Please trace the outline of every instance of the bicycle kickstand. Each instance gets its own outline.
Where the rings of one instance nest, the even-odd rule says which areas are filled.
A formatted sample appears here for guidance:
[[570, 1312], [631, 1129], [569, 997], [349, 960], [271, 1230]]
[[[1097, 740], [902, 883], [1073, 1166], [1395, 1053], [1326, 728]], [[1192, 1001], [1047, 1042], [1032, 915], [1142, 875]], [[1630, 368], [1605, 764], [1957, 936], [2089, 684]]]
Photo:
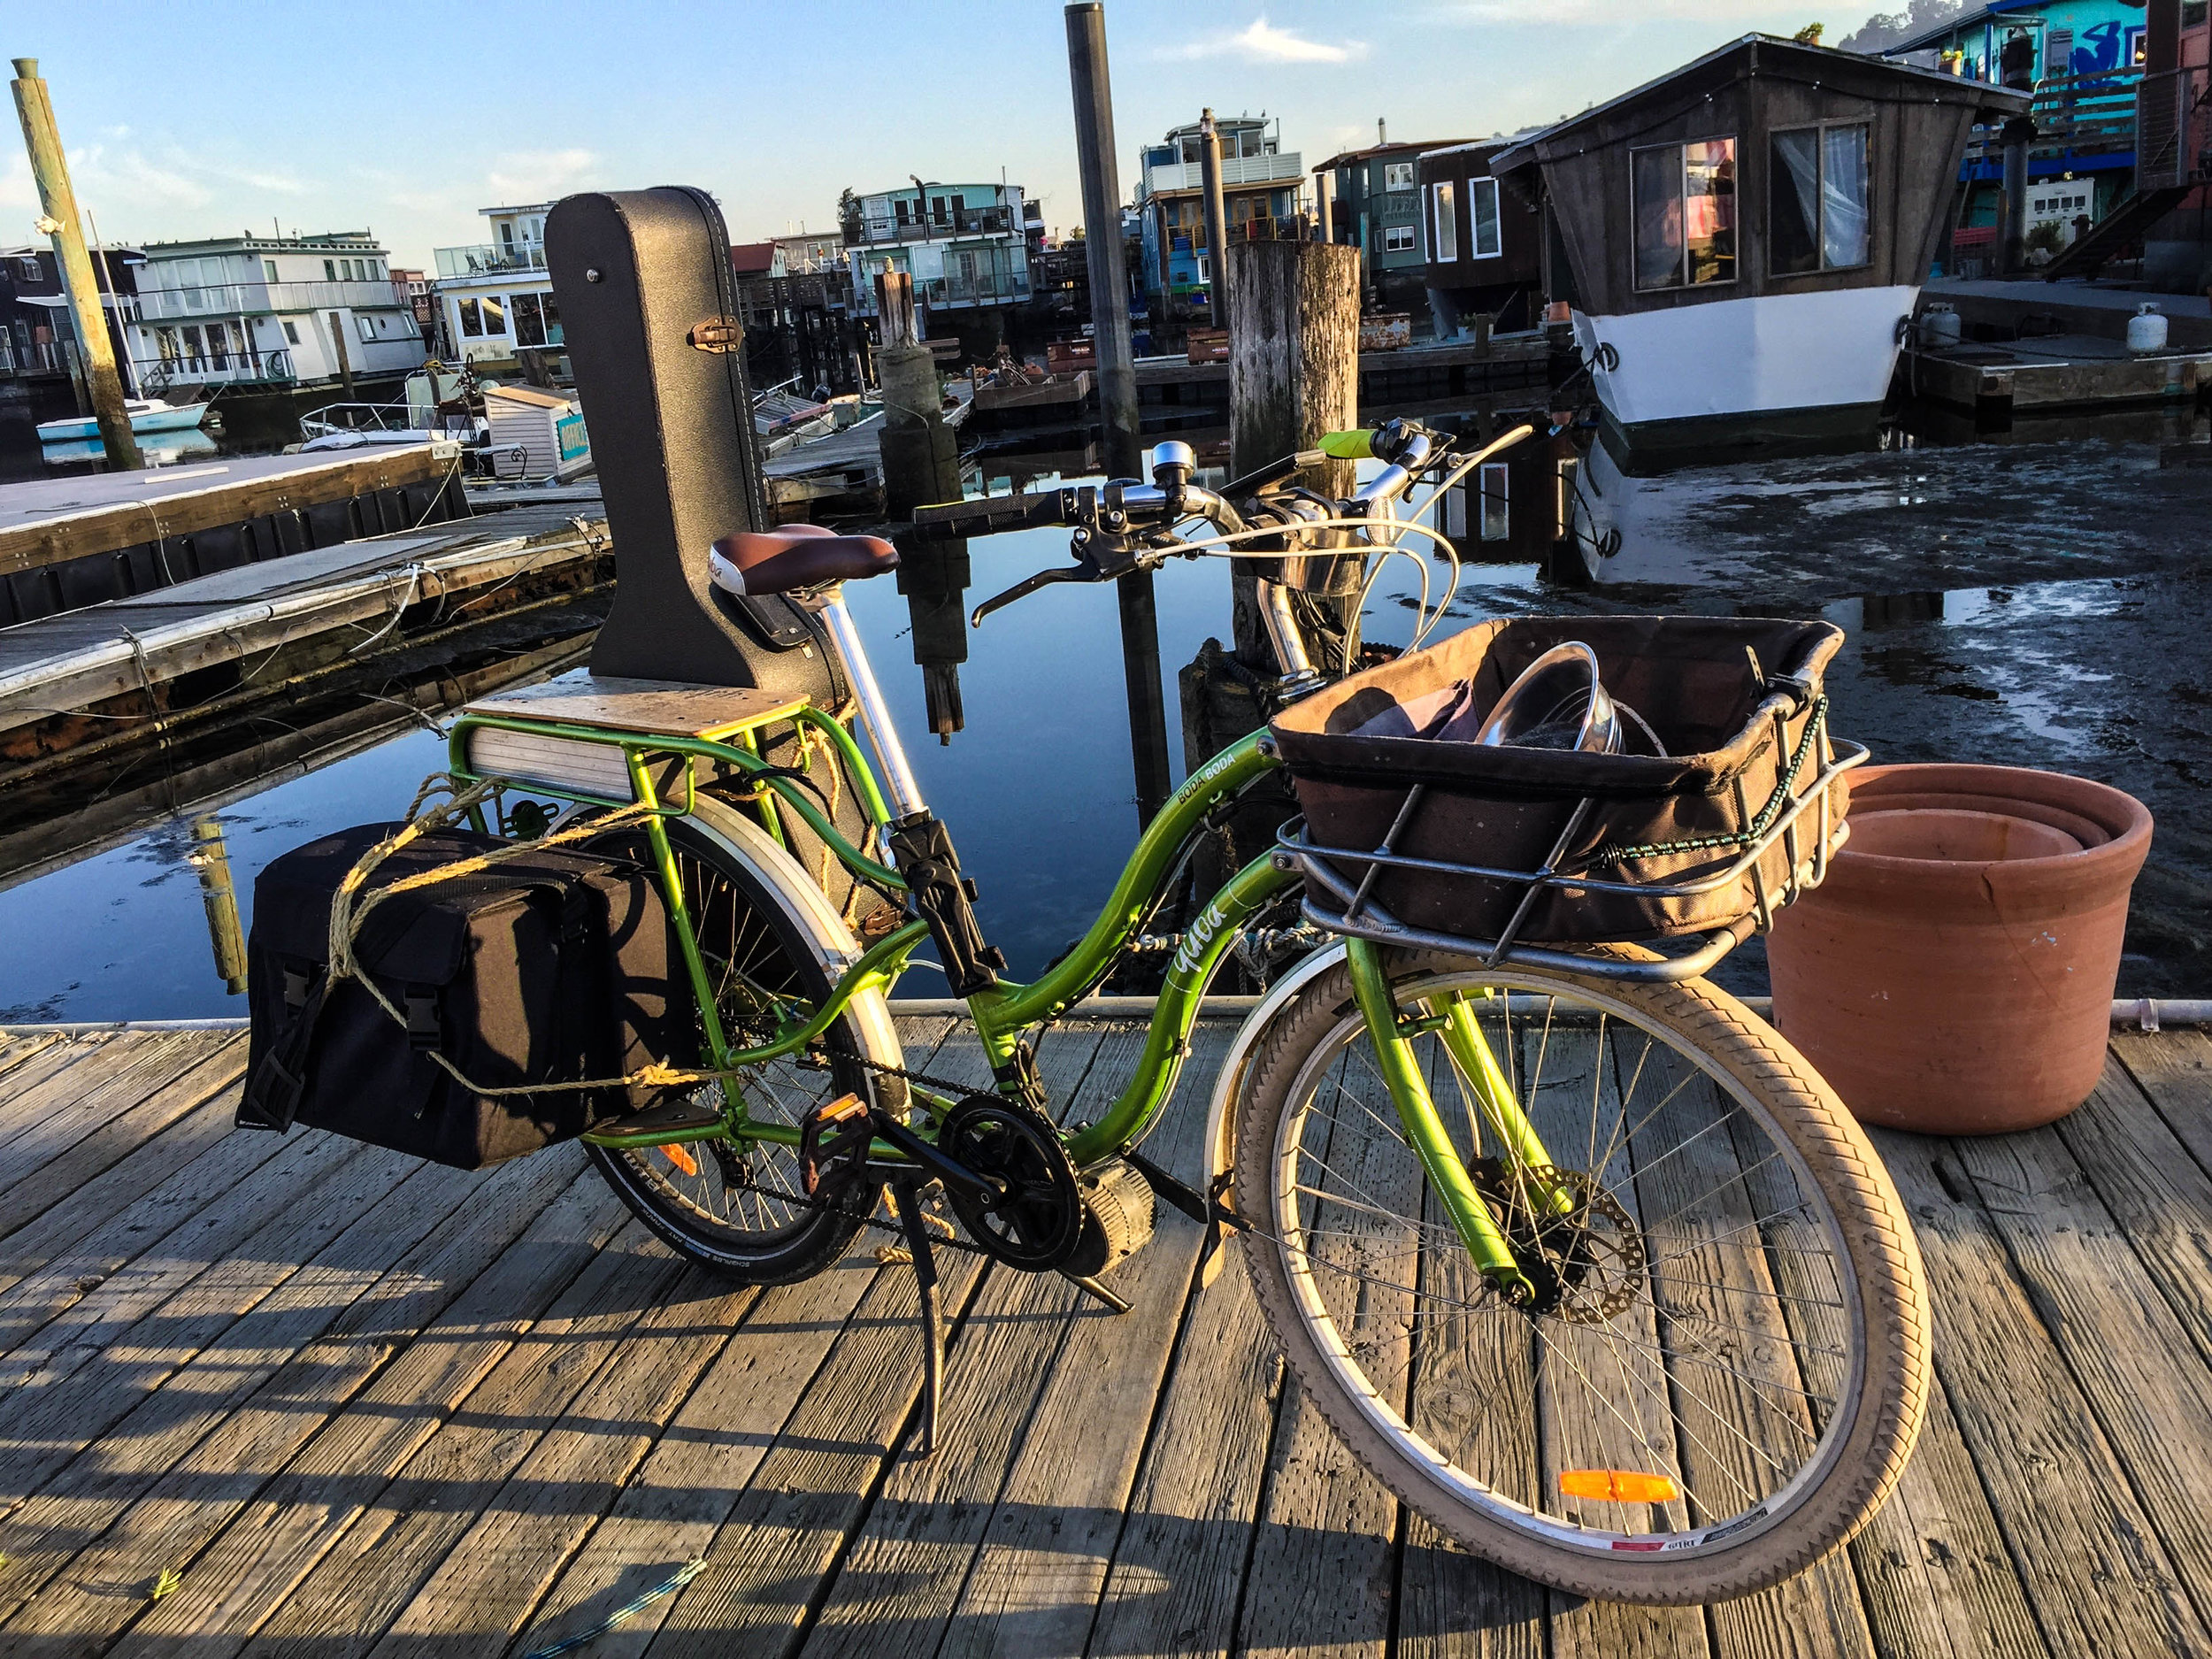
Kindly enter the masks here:
[[938, 1279], [930, 1236], [924, 1221], [918, 1186], [912, 1181], [898, 1181], [893, 1187], [895, 1206], [906, 1239], [918, 1292], [919, 1315], [926, 1342], [922, 1433], [919, 1455], [927, 1457], [935, 1451], [942, 1394], [944, 1347], [941, 1320], [937, 1294]]

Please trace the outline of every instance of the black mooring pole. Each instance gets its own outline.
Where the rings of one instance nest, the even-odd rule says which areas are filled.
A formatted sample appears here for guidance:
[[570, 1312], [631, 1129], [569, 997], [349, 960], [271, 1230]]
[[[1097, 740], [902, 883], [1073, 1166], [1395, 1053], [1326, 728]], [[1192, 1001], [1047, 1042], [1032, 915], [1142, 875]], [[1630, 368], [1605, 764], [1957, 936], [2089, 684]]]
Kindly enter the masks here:
[[[1075, 0], [1065, 13], [1084, 213], [1097, 381], [1104, 433], [1105, 467], [1110, 478], [1141, 479], [1141, 440], [1128, 306], [1128, 285], [1102, 8], [1097, 0]], [[1152, 578], [1148, 572], [1121, 577], [1118, 585], [1136, 787], [1141, 821], [1148, 823], [1171, 792], [1168, 743]]]

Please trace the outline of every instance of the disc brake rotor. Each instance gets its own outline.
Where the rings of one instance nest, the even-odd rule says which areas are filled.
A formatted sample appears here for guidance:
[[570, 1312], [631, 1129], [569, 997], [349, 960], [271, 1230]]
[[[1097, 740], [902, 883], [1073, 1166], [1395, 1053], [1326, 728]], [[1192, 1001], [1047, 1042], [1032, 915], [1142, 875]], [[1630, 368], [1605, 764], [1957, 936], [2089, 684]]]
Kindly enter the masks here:
[[1647, 1260], [1641, 1233], [1625, 1208], [1585, 1172], [1540, 1165], [1510, 1168], [1497, 1159], [1483, 1158], [1469, 1165], [1472, 1182], [1484, 1197], [1536, 1295], [1528, 1310], [1574, 1323], [1604, 1323], [1632, 1307], [1642, 1286]]
[[1032, 1109], [1003, 1097], [975, 1094], [956, 1106], [941, 1125], [937, 1143], [941, 1151], [991, 1180], [999, 1192], [995, 1202], [947, 1184], [947, 1199], [977, 1244], [998, 1259], [1023, 1271], [1047, 1271], [1068, 1261], [1080, 1240], [1083, 1218], [1082, 1196], [1076, 1172], [1052, 1123]]

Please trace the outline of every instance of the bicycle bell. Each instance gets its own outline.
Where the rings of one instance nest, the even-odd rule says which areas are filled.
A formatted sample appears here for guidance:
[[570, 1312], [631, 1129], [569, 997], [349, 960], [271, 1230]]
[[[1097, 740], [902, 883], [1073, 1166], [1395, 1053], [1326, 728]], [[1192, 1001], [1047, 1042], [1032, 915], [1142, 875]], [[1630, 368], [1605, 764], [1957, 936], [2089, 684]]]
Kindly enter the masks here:
[[1187, 482], [1195, 466], [1195, 453], [1188, 443], [1170, 440], [1156, 444], [1149, 452], [1149, 469], [1154, 485], [1164, 490], [1171, 490]]
[[1475, 738], [1477, 744], [1614, 754], [1621, 751], [1623, 733], [1618, 709], [1602, 684], [1593, 649], [1579, 641], [1568, 641], [1547, 650], [1517, 676], [1496, 703]]

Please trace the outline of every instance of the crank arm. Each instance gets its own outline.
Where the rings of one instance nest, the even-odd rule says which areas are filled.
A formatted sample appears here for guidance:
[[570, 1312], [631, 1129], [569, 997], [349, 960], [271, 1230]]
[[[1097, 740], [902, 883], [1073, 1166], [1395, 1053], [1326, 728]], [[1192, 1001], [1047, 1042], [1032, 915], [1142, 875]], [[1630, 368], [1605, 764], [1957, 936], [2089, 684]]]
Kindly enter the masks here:
[[873, 1116], [876, 1137], [907, 1156], [923, 1171], [951, 1187], [995, 1203], [1002, 1197], [999, 1187], [942, 1152], [887, 1114], [878, 1110]]

